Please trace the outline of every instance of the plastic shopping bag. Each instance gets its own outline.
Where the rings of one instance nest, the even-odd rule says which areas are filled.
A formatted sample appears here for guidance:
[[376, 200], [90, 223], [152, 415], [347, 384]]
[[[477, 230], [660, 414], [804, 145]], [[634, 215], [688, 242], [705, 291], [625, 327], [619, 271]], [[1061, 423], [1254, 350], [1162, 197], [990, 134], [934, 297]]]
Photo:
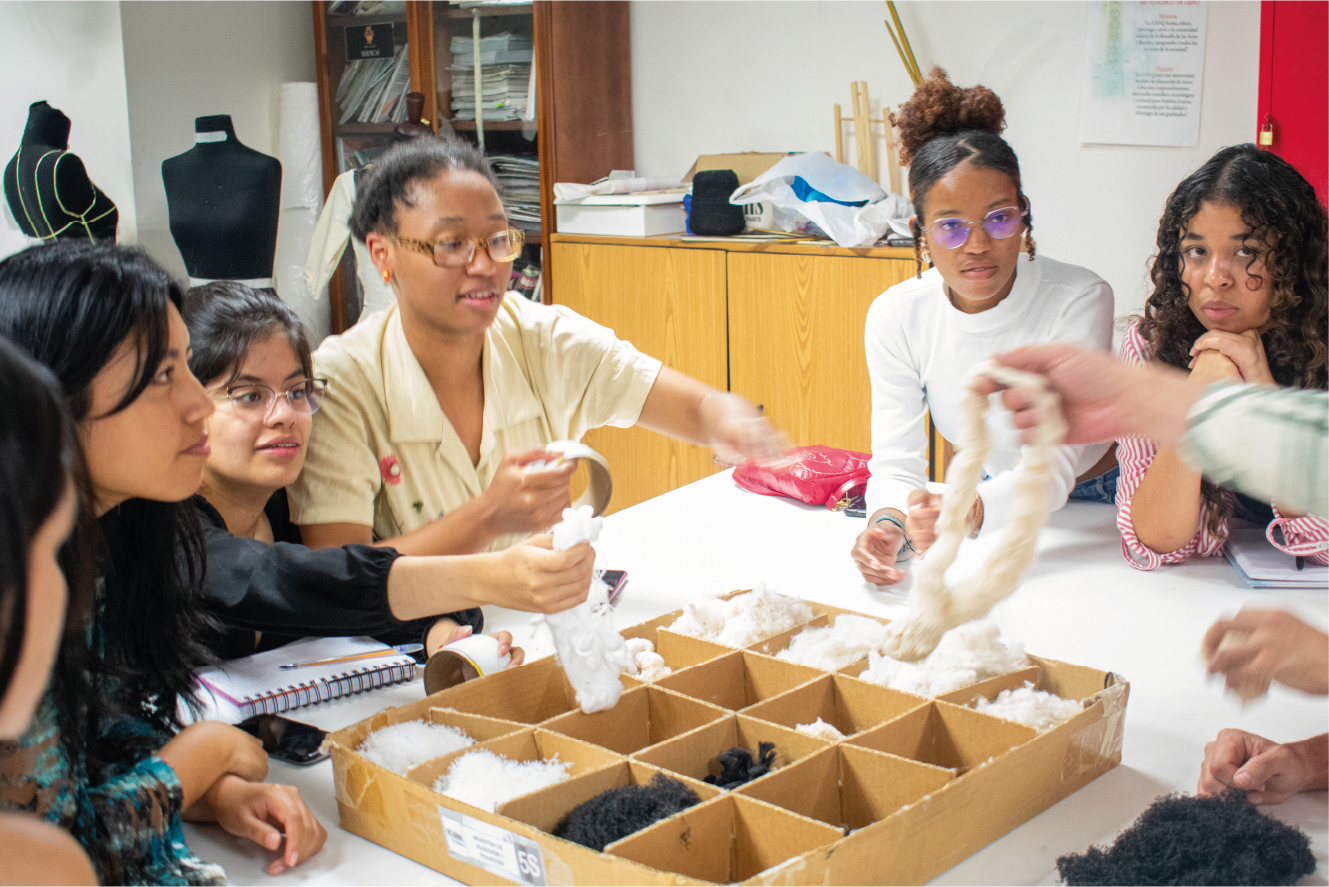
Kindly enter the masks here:
[[811, 152], [782, 158], [767, 171], [736, 191], [730, 198], [730, 204], [742, 205], [768, 201], [774, 208], [773, 226], [781, 230], [808, 233], [823, 233], [842, 247], [869, 247], [882, 237], [893, 218], [909, 218], [911, 206], [905, 198], [887, 193], [875, 182], [854, 168], [837, 162], [823, 153]]

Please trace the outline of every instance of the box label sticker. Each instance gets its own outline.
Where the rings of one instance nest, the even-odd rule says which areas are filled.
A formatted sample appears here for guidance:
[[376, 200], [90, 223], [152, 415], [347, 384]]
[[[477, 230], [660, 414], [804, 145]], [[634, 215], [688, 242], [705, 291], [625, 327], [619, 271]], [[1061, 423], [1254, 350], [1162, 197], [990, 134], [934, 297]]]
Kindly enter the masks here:
[[451, 857], [483, 869], [506, 879], [528, 885], [543, 887], [547, 884], [541, 850], [538, 843], [528, 838], [449, 809], [440, 805], [439, 810], [448, 852]]

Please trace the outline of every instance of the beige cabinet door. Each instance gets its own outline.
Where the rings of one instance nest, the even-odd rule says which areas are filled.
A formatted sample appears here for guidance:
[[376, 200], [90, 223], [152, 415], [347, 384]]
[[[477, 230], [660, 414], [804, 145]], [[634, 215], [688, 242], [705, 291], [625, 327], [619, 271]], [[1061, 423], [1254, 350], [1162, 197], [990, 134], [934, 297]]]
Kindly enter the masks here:
[[901, 259], [747, 253], [733, 252], [728, 255], [730, 389], [763, 406], [767, 418], [788, 434], [795, 445], [823, 444], [862, 452], [870, 452], [870, 389], [863, 344], [866, 312], [877, 295], [914, 273], [913, 262]]
[[[570, 243], [552, 243], [552, 268], [554, 301], [608, 327], [643, 352], [663, 360], [664, 364], [722, 390], [727, 389], [727, 341], [725, 252], [718, 250]], [[678, 442], [640, 428], [621, 429], [608, 427], [588, 432], [584, 441], [608, 459], [614, 480], [614, 492], [609, 511], [617, 511], [719, 471], [708, 448]]]

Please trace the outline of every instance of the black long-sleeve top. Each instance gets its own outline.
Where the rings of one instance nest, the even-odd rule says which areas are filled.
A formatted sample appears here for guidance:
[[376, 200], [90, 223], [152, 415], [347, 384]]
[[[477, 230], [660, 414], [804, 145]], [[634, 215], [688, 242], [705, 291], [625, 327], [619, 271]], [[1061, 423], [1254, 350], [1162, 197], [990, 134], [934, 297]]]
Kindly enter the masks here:
[[[211, 607], [226, 629], [223, 637], [212, 646], [218, 657], [229, 659], [271, 649], [306, 636], [371, 636], [390, 644], [421, 642], [439, 616], [403, 621], [392, 615], [387, 596], [388, 573], [400, 553], [390, 548], [353, 544], [336, 548], [312, 549], [302, 544], [298, 526], [291, 523], [285, 490], [276, 491], [264, 508], [273, 532], [274, 544], [230, 534], [220, 513], [199, 494], [192, 498], [203, 525], [207, 553], [206, 588]], [[481, 632], [484, 617], [479, 607], [442, 615]]]

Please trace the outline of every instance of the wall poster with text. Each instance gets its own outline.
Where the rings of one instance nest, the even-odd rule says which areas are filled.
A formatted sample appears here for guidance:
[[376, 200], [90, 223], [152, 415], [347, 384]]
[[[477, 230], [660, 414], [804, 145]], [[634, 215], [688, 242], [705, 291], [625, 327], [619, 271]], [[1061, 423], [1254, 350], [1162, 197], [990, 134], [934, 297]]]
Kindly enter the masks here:
[[1198, 145], [1206, 24], [1206, 4], [1200, 0], [1098, 0], [1087, 4], [1085, 67], [1080, 114], [1079, 142], [1086, 143], [1192, 147]]

